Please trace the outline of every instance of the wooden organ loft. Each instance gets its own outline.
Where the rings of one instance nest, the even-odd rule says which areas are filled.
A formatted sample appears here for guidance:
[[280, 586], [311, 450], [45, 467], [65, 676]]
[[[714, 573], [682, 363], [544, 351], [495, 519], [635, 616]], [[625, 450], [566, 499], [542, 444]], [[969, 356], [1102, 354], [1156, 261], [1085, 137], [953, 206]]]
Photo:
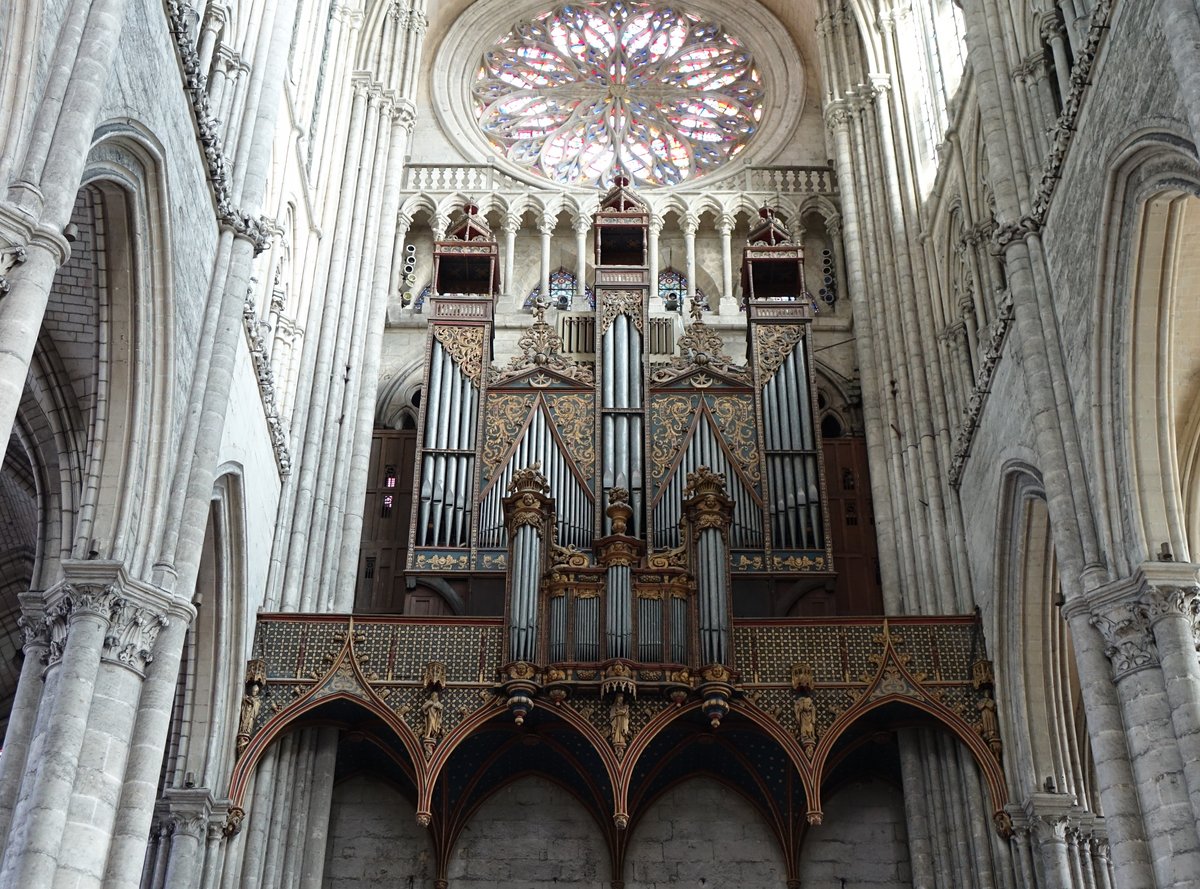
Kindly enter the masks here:
[[[668, 363], [649, 362], [645, 205], [619, 180], [597, 212], [593, 362], [569, 361], [540, 304], [511, 361], [497, 367], [491, 351], [497, 249], [485, 220], [471, 207], [435, 250], [435, 279], [425, 351], [426, 383], [415, 428], [395, 450], [377, 453], [385, 518], [406, 524], [404, 581], [351, 614], [259, 614], [229, 795], [235, 825], [256, 765], [272, 742], [294, 728], [318, 724], [339, 728], [338, 770], [374, 769], [411, 797], [419, 822], [434, 833], [437, 879], [444, 882], [454, 845], [471, 812], [495, 790], [522, 774], [547, 775], [573, 794], [604, 826], [616, 881], [636, 819], [673, 783], [706, 773], [733, 785], [773, 826], [793, 880], [807, 832], [821, 823], [823, 788], [865, 772], [900, 780], [896, 728], [925, 723], [949, 732], [969, 749], [989, 789], [996, 828], [1009, 832], [991, 663], [975, 616], [774, 616], [773, 592], [831, 588], [837, 567], [830, 505], [848, 498], [827, 500], [801, 251], [769, 210], [748, 237], [743, 259], [748, 363], [734, 363], [697, 305]], [[364, 545], [364, 560], [385, 555]]]

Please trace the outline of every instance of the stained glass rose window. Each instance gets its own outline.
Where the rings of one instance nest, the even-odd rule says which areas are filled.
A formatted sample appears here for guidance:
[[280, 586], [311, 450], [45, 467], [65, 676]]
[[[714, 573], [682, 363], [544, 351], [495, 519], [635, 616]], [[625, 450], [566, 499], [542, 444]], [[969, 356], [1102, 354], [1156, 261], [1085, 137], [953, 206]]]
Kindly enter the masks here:
[[619, 170], [642, 186], [672, 185], [703, 175], [740, 152], [757, 131], [763, 108], [763, 82], [751, 54], [742, 43], [719, 26], [679, 7], [616, 0], [562, 5], [515, 26], [497, 45], [485, 52], [473, 87], [478, 123], [489, 141], [507, 160], [565, 185], [606, 187]]

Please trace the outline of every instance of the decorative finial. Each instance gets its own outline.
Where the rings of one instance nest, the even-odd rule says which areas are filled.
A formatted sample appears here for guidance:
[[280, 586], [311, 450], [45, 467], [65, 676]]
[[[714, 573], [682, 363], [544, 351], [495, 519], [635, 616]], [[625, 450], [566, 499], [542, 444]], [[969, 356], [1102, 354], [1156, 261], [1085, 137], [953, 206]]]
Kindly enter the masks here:
[[690, 299], [689, 313], [691, 320], [695, 323], [702, 323], [703, 305], [698, 293]]
[[541, 324], [545, 324], [545, 313], [551, 304], [548, 298], [539, 293], [534, 299], [531, 306], [533, 315], [536, 323]]

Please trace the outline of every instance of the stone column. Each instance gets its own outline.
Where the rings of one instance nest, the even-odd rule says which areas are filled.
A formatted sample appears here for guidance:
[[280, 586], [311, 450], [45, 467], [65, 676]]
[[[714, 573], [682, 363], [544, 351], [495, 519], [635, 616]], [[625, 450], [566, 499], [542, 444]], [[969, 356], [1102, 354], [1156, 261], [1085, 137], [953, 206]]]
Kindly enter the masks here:
[[696, 260], [695, 239], [699, 223], [699, 218], [690, 213], [685, 216], [684, 224], [686, 273], [687, 281], [687, 303], [679, 308], [686, 316], [696, 295]]
[[551, 246], [552, 235], [557, 220], [552, 216], [546, 215], [539, 220], [538, 227], [541, 248], [540, 261], [540, 293], [543, 300], [549, 299]]
[[591, 227], [591, 217], [581, 214], [573, 220], [573, 228], [576, 238], [576, 289], [575, 296], [578, 302], [575, 308], [582, 310], [587, 308], [585, 303], [586, 297], [587, 251], [587, 235]]
[[504, 215], [502, 223], [503, 237], [503, 268], [502, 291], [509, 296], [509, 305], [512, 310], [517, 311], [521, 309], [522, 300], [515, 290], [514, 272], [516, 235], [521, 226], [521, 218], [512, 212]]
[[88, 562], [89, 570], [68, 573], [68, 579], [48, 594], [47, 618], [49, 625], [48, 671], [58, 672], [56, 694], [42, 701], [47, 711], [43, 730], [29, 750], [30, 764], [12, 820], [13, 825], [0, 872], [0, 886], [51, 887], [59, 861], [59, 852], [88, 725], [88, 717], [110, 620], [120, 600], [117, 569], [109, 562]]
[[207, 78], [211, 68], [218, 36], [226, 23], [226, 11], [224, 7], [214, 5], [210, 5], [203, 21], [200, 34], [197, 53], [200, 73]]
[[170, 596], [148, 585], [124, 578], [119, 588], [120, 598], [113, 606], [98, 665], [82, 751], [78, 761], [74, 790], [66, 815], [64, 839], [72, 853], [61, 858], [53, 886], [74, 889], [100, 886], [113, 838], [146, 668], [153, 659], [159, 633], [169, 622]]
[[0, 854], [7, 838], [23, 775], [27, 766], [27, 757], [34, 732], [38, 710], [43, 694], [42, 672], [50, 641], [47, 623], [42, 605], [42, 593], [20, 593], [22, 615], [17, 622], [24, 638], [22, 666], [4, 740], [4, 755], [0, 757]]
[[[1073, 879], [1069, 861], [1067, 835], [1069, 820], [1066, 811], [1044, 810], [1036, 805], [1030, 821], [1033, 833], [1036, 838], [1041, 856], [1047, 886], [1067, 889], [1076, 885]], [[1049, 794], [1035, 794], [1035, 796], [1056, 796]], [[1070, 802], [1066, 801], [1065, 806], [1069, 808]]]
[[[1126, 737], [1157, 889], [1192, 887], [1200, 870], [1200, 845], [1187, 789], [1183, 762], [1171, 728], [1170, 710], [1159, 658], [1143, 608], [1136, 599], [1141, 587], [1140, 577], [1103, 586], [1090, 596], [1094, 624], [1106, 642], [1105, 653], [1111, 662], [1121, 708]], [[1093, 677], [1084, 681], [1103, 681]]]
[[659, 295], [658, 287], [659, 267], [659, 241], [663, 225], [662, 217], [651, 213], [648, 224], [648, 254], [647, 258], [649, 274], [649, 305], [653, 308], [658, 308], [657, 302]]
[[[198, 809], [186, 803], [179, 807], [172, 799], [170, 819], [173, 827], [163, 889], [193, 889], [199, 881], [203, 862], [200, 853], [202, 840], [207, 832], [208, 821], [207, 806]], [[208, 791], [202, 791], [206, 797]]]
[[718, 231], [721, 237], [722, 283], [722, 291], [718, 308], [719, 314], [737, 315], [738, 306], [733, 293], [733, 273], [731, 236], [735, 221], [733, 214], [726, 213], [721, 215], [718, 224]]
[[224, 864], [226, 840], [224, 823], [217, 821], [210, 821], [206, 830], [206, 844], [204, 861], [200, 884], [200, 889], [217, 889], [218, 881]]
[[1200, 661], [1197, 657], [1196, 622], [1200, 607], [1200, 585], [1197, 581], [1197, 566], [1192, 564], [1155, 562], [1143, 564], [1138, 573], [1144, 582], [1142, 601], [1160, 661], [1175, 735], [1184, 765], [1184, 771], [1194, 819], [1200, 825]]
[[1114, 889], [1111, 876], [1111, 863], [1109, 855], [1109, 846], [1107, 834], [1095, 828], [1089, 840], [1089, 848], [1095, 881], [1097, 889]]
[[1064, 30], [1054, 15], [1046, 15], [1041, 22], [1041, 36], [1050, 46], [1053, 55], [1055, 72], [1061, 98], [1065, 103], [1070, 93], [1071, 85], [1071, 67], [1067, 57]]
[[181, 657], [188, 626], [195, 612], [190, 605], [176, 603], [156, 642], [157, 655], [146, 670], [139, 701], [137, 718], [126, 744], [128, 749], [124, 779], [104, 883], [105, 889], [135, 889], [139, 884], [141, 865], [139, 853], [145, 844], [145, 825], [152, 816], [158, 794], [158, 781], [162, 763], [164, 742], [169, 732]]

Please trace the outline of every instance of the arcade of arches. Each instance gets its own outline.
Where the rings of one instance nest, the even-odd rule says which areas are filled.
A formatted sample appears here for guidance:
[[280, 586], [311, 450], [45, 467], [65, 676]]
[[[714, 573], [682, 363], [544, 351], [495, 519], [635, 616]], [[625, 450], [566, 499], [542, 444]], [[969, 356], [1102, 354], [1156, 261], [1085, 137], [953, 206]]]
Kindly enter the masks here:
[[1191, 0], [175, 0], [17, 0], [0, 10], [0, 886], [58, 889], [293, 889], [744, 886], [754, 889], [1186, 889], [1200, 880], [1200, 537], [1200, 8]]

